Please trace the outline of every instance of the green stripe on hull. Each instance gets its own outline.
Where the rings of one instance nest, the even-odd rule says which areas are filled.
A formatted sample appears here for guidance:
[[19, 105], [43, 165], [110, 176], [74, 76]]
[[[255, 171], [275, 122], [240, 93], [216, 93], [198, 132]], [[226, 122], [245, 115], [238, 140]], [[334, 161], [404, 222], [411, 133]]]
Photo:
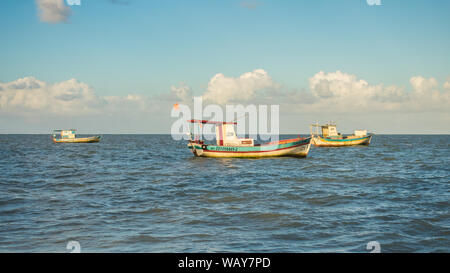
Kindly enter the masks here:
[[[225, 146], [207, 145], [207, 146], [205, 151], [234, 152], [252, 152], [271, 151], [288, 148], [302, 144], [308, 144], [310, 141], [310, 139], [304, 139], [306, 140], [302, 140], [289, 143], [279, 144], [267, 145], [255, 146], [243, 147]], [[196, 144], [195, 143], [196, 149], [202, 149], [202, 145]]]
[[368, 136], [366, 137], [350, 139], [332, 139], [319, 137], [319, 139], [329, 142], [340, 142], [355, 141], [367, 139], [371, 137], [372, 136]]

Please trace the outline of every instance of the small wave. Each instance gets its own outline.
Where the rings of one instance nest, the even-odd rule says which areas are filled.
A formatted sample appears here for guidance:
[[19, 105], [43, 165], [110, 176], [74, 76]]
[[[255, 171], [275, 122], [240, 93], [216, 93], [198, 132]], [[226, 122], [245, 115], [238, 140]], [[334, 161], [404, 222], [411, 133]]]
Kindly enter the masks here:
[[209, 198], [205, 200], [205, 202], [210, 203], [233, 203], [240, 202], [245, 200], [247, 199], [239, 197], [233, 196], [225, 196], [215, 199]]
[[340, 203], [346, 203], [351, 200], [354, 199], [354, 196], [349, 196], [337, 195], [333, 195], [335, 196], [330, 196], [313, 198], [309, 198], [305, 199], [306, 202], [313, 205], [336, 205]]
[[249, 212], [251, 213], [246, 213], [241, 215], [242, 217], [247, 218], [259, 220], [276, 220], [281, 219], [289, 215], [285, 214], [277, 213], [267, 213]]
[[173, 238], [167, 237], [156, 237], [148, 235], [136, 235], [138, 236], [133, 236], [129, 237], [126, 241], [128, 243], [153, 243], [166, 242], [171, 240]]
[[339, 172], [349, 172], [353, 170], [349, 168], [335, 168], [333, 169], [332, 170], [332, 171]]
[[277, 240], [298, 241], [301, 241], [306, 239], [305, 237], [300, 235], [301, 234], [295, 233], [287, 233], [285, 234], [276, 234], [272, 235], [272, 239], [273, 238]]
[[136, 211], [132, 211], [129, 213], [138, 214], [142, 214], [142, 215], [158, 213], [166, 213], [171, 211], [169, 209], [159, 208], [148, 208], [148, 209]]
[[188, 221], [184, 223], [187, 225], [199, 225], [208, 224], [208, 222], [206, 221], [195, 219], [191, 220]]

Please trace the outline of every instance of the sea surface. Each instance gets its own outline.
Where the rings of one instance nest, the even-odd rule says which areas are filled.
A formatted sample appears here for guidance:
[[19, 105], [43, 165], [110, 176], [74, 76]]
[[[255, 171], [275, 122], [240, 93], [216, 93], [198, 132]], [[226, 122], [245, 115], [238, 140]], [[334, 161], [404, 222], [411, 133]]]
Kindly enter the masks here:
[[359, 146], [340, 148], [311, 148], [308, 158], [226, 159], [194, 158], [183, 141], [175, 141], [168, 135], [104, 135], [101, 143], [81, 144], [54, 144], [48, 135], [0, 135], [0, 252], [70, 252], [66, 247], [69, 241], [78, 241], [82, 252], [369, 252], [366, 245], [373, 240], [379, 242], [382, 252], [450, 252], [450, 135], [375, 135], [370, 146]]

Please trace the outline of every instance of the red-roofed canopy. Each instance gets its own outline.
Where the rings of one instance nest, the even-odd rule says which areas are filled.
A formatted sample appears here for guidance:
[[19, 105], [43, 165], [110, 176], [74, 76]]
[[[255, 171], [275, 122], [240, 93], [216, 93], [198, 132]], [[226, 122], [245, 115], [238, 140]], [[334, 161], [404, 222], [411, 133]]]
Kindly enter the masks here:
[[210, 124], [237, 124], [237, 122], [224, 122], [216, 121], [202, 120], [190, 119], [192, 120], [188, 120], [188, 122], [193, 123]]

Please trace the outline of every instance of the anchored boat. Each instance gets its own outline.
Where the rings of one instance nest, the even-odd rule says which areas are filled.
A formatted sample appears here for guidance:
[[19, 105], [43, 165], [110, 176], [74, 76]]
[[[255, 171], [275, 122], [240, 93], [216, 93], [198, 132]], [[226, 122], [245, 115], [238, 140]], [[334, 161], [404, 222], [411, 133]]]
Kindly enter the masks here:
[[190, 133], [190, 138], [188, 146], [196, 157], [216, 157], [220, 158], [239, 157], [270, 157], [281, 156], [306, 157], [309, 151], [310, 147], [311, 138], [297, 138], [259, 144], [255, 144], [253, 139], [249, 138], [238, 138], [234, 130], [234, 125], [238, 122], [221, 122], [202, 120], [189, 120], [188, 122], [202, 126], [204, 124], [215, 124], [216, 140], [216, 145], [206, 144], [199, 138], [194, 137], [194, 139]]
[[[311, 124], [311, 135], [312, 139], [311, 143], [316, 146], [321, 147], [338, 147], [342, 146], [365, 145], [369, 145], [374, 134], [367, 134], [367, 130], [355, 130], [353, 135], [344, 136], [339, 133], [336, 128], [336, 124], [331, 123], [323, 125], [315, 124]], [[319, 134], [319, 128], [321, 129], [322, 135]]]
[[83, 137], [82, 138], [76, 137], [76, 129], [72, 129], [68, 130], [54, 130], [52, 136], [53, 141], [56, 143], [86, 143], [99, 142], [101, 138], [101, 136], [97, 136]]

